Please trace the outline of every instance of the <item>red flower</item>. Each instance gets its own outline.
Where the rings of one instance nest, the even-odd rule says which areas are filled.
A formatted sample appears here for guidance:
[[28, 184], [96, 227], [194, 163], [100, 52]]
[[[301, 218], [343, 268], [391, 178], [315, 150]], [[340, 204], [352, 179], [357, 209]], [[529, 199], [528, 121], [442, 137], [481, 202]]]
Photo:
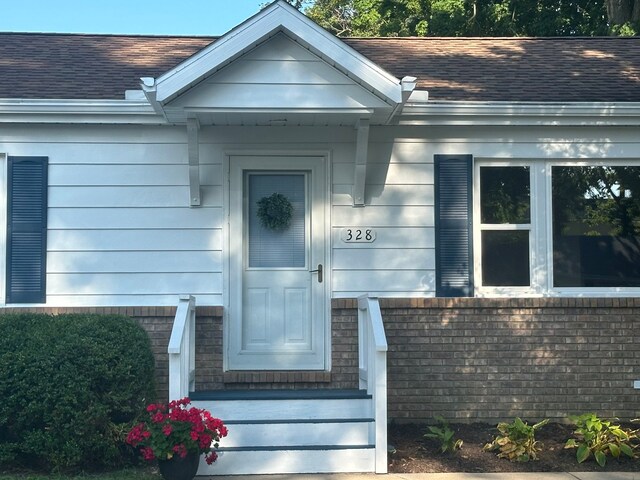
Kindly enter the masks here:
[[227, 435], [227, 430], [222, 421], [212, 416], [208, 411], [189, 406], [190, 402], [188, 398], [175, 400], [167, 404], [151, 404], [146, 407], [147, 420], [134, 426], [128, 433], [125, 441], [132, 446], [140, 449], [140, 453], [144, 459], [149, 461], [158, 458], [170, 458], [175, 455], [185, 458], [188, 452], [206, 453], [206, 462], [211, 464], [218, 458], [214, 449], [218, 447], [218, 443], [221, 438]]
[[151, 461], [155, 459], [155, 457], [154, 453], [152, 449], [148, 447], [144, 447], [141, 449], [141, 453], [145, 461]]

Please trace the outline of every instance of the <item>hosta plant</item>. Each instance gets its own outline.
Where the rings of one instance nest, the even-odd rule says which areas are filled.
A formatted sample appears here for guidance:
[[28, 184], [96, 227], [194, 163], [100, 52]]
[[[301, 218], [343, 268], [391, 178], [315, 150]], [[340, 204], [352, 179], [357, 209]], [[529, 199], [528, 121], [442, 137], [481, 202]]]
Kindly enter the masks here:
[[463, 441], [454, 437], [455, 433], [449, 426], [445, 419], [439, 415], [434, 418], [438, 421], [439, 426], [428, 426], [429, 433], [425, 433], [424, 437], [438, 440], [441, 445], [441, 450], [443, 453], [452, 452], [462, 447]]
[[615, 458], [619, 458], [621, 454], [631, 458], [637, 457], [635, 451], [640, 443], [639, 430], [626, 429], [608, 420], [603, 420], [593, 413], [587, 413], [582, 415], [569, 417], [576, 427], [574, 432], [575, 438], [568, 439], [564, 448], [577, 448], [576, 457], [579, 464], [593, 456], [601, 467], [605, 467], [608, 454]]
[[489, 451], [499, 450], [498, 457], [507, 459], [511, 461], [526, 462], [537, 459], [537, 455], [541, 450], [542, 445], [535, 439], [535, 432], [549, 422], [548, 418], [533, 425], [529, 425], [518, 417], [511, 423], [502, 422], [497, 425], [499, 433], [492, 441], [484, 446], [484, 450]]
[[205, 459], [208, 464], [214, 463], [217, 458], [216, 448], [218, 448], [220, 439], [227, 435], [227, 429], [220, 419], [212, 417], [208, 411], [189, 406], [190, 402], [189, 397], [179, 400], [173, 401], [168, 404], [151, 404], [147, 406], [147, 419], [133, 427], [126, 438], [127, 443], [134, 447], [139, 448], [142, 456], [146, 461], [159, 460], [169, 460], [175, 456], [185, 458], [188, 453], [206, 454]]

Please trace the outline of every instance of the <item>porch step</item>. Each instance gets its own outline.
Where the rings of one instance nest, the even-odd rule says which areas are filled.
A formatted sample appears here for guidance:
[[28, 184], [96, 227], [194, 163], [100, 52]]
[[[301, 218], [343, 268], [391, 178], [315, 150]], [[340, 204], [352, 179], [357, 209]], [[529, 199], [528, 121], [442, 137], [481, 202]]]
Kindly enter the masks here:
[[202, 461], [197, 475], [272, 474], [358, 472], [370, 472], [375, 470], [374, 423], [372, 416], [372, 401], [370, 396], [358, 390], [253, 391], [197, 392], [189, 396], [196, 407], [208, 409], [213, 415], [222, 419], [228, 427], [229, 435], [222, 440], [218, 461], [210, 466]]

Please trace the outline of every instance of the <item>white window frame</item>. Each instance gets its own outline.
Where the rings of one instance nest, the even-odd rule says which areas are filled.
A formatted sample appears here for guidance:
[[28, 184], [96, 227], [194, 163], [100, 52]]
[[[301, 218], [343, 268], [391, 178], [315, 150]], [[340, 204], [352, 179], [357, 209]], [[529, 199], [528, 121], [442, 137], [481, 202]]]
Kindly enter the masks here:
[[551, 296], [560, 296], [575, 297], [579, 296], [600, 297], [615, 297], [636, 296], [640, 295], [640, 287], [553, 287], [553, 242], [552, 193], [552, 167], [557, 166], [574, 166], [579, 167], [592, 166], [635, 166], [640, 167], [640, 160], [630, 159], [602, 159], [594, 160], [576, 159], [574, 160], [556, 160], [546, 162], [545, 183], [548, 194], [547, 211], [547, 220], [545, 225], [546, 235], [546, 241], [548, 246], [547, 253], [547, 265], [549, 265], [548, 286], [548, 290]]
[[[640, 287], [553, 287], [553, 281], [552, 182], [552, 167], [557, 166], [640, 166], [640, 160], [628, 158], [612, 159], [542, 159], [524, 158], [512, 159], [475, 157], [473, 172], [473, 220], [474, 292], [476, 297], [495, 297], [502, 296], [519, 297], [523, 296], [536, 297], [623, 297], [640, 295]], [[513, 166], [530, 166], [531, 223], [530, 228], [530, 278], [531, 282], [529, 287], [495, 287], [482, 285], [482, 274], [481, 255], [482, 251], [481, 236], [483, 230], [507, 230], [524, 229], [525, 225], [491, 225], [488, 229], [480, 223], [480, 167], [498, 167]]]
[[[539, 294], [539, 287], [534, 277], [535, 265], [537, 260], [535, 232], [539, 230], [537, 226], [537, 216], [538, 208], [534, 201], [535, 184], [537, 179], [534, 173], [535, 164], [531, 161], [526, 159], [512, 160], [484, 160], [476, 158], [474, 162], [473, 214], [474, 236], [473, 248], [474, 262], [474, 283], [476, 296], [495, 296], [514, 295], [518, 296]], [[529, 167], [530, 193], [530, 224], [482, 224], [480, 203], [481, 199], [480, 182], [480, 170], [484, 167]], [[482, 248], [481, 239], [483, 231], [514, 231], [517, 230], [529, 230], [529, 262], [530, 282], [529, 286], [483, 286], [482, 281]]]

